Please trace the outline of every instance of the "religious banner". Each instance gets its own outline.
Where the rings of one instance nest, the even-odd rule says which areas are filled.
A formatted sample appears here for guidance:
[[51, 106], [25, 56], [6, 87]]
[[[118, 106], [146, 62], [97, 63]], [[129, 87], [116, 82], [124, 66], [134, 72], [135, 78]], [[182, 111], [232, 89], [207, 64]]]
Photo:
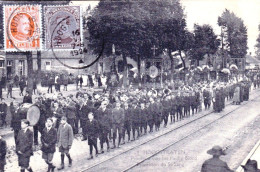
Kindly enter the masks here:
[[151, 78], [156, 78], [157, 77], [159, 72], [157, 67], [155, 66], [151, 66], [149, 69], [149, 74]]

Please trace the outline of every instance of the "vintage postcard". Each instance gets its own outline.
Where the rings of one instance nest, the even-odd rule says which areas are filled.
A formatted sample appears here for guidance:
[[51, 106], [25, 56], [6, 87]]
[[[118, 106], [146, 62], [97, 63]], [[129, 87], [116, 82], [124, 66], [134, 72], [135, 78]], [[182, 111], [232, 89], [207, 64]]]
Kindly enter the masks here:
[[33, 0], [29, 1], [13, 0], [0, 0], [0, 172], [109, 172], [260, 172], [260, 4], [260, 0], [77, 0]]

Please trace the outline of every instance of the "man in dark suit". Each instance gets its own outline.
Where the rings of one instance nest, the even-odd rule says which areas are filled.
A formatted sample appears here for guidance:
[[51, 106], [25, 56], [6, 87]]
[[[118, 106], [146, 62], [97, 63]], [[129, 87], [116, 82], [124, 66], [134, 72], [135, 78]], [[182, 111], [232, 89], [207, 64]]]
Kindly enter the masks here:
[[154, 125], [155, 123], [154, 119], [155, 113], [154, 99], [152, 98], [150, 98], [150, 103], [148, 109], [147, 107], [148, 114], [147, 118], [149, 127], [150, 129], [149, 133], [150, 131], [150, 133], [153, 132]]
[[135, 136], [136, 130], [139, 138], [140, 134], [140, 124], [139, 126], [140, 122], [139, 117], [141, 109], [137, 106], [137, 102], [133, 102], [132, 105], [132, 107], [130, 111], [131, 115], [130, 114], [132, 123], [132, 129], [133, 137], [132, 141], [134, 141], [136, 137]]
[[122, 136], [122, 133], [124, 125], [124, 111], [121, 107], [121, 105], [119, 101], [116, 102], [116, 107], [112, 109], [112, 116], [113, 132], [113, 143], [114, 147], [112, 148], [116, 148], [115, 141], [117, 134], [117, 129], [118, 131], [118, 136], [119, 134], [118, 143], [118, 147], [119, 147]]
[[64, 169], [64, 163], [65, 153], [69, 160], [69, 167], [73, 166], [72, 165], [72, 161], [71, 157], [69, 153], [69, 151], [71, 148], [73, 141], [74, 136], [73, 134], [73, 130], [71, 126], [67, 123], [67, 119], [64, 115], [61, 119], [60, 124], [57, 135], [57, 139], [59, 150], [61, 153], [61, 166], [57, 169], [60, 170]]
[[14, 131], [14, 136], [15, 142], [16, 142], [18, 134], [21, 128], [21, 116], [19, 114], [19, 107], [18, 103], [13, 100], [12, 101], [10, 104], [11, 121], [11, 127]]
[[[141, 110], [139, 115], [140, 119], [139, 117], [140, 121], [140, 132], [141, 134], [146, 134], [147, 132], [147, 113], [148, 113], [147, 109], [145, 105], [145, 100], [140, 100], [140, 108]], [[144, 129], [144, 133], [143, 132]]]
[[104, 153], [103, 148], [103, 144], [105, 143], [107, 144], [107, 148], [108, 152], [110, 148], [109, 144], [108, 135], [110, 131], [110, 117], [109, 119], [110, 112], [108, 108], [107, 109], [108, 101], [103, 101], [101, 104], [100, 108], [96, 111], [96, 116], [98, 116], [99, 122], [98, 120], [99, 126], [99, 137], [100, 141], [101, 153]]
[[2, 127], [7, 125], [6, 121], [7, 109], [7, 105], [4, 101], [3, 102], [1, 98], [0, 100], [0, 114], [1, 120], [0, 118], [1, 122], [1, 127]]
[[80, 124], [81, 129], [82, 127], [83, 140], [81, 141], [87, 140], [86, 131], [86, 126], [87, 126], [86, 124], [88, 120], [88, 113], [92, 111], [94, 107], [93, 108], [93, 104], [91, 100], [88, 100], [88, 101], [84, 99], [84, 96], [81, 96], [81, 100], [82, 102], [80, 104], [79, 112]]
[[68, 124], [70, 124], [73, 129], [73, 133], [76, 134], [75, 122], [76, 118], [76, 101], [75, 103], [72, 99], [73, 95], [69, 95], [67, 98], [67, 104], [65, 110], [66, 108], [66, 115]]
[[55, 167], [52, 163], [53, 157], [55, 150], [55, 146], [57, 139], [57, 131], [55, 127], [53, 126], [53, 122], [52, 118], [48, 118], [45, 123], [46, 127], [43, 130], [41, 137], [42, 149], [41, 147], [42, 153], [42, 158], [44, 159], [48, 166], [48, 172], [53, 172], [55, 168]]
[[87, 159], [93, 159], [93, 147], [95, 148], [96, 152], [96, 156], [98, 156], [97, 140], [99, 131], [99, 125], [97, 120], [95, 119], [94, 118], [93, 112], [89, 112], [88, 117], [89, 121], [88, 119], [86, 126], [87, 127], [86, 130], [87, 133], [86, 133], [88, 137], [88, 143], [90, 150], [90, 157]]
[[131, 119], [131, 115], [129, 106], [127, 102], [125, 102], [124, 105], [124, 112], [125, 116], [124, 114], [125, 118], [124, 125], [123, 133], [122, 138], [123, 136], [123, 144], [125, 141], [125, 131], [127, 132], [128, 138], [128, 143], [130, 140], [130, 135], [132, 122]]
[[6, 157], [7, 147], [6, 142], [2, 137], [1, 135], [0, 137], [0, 172], [4, 172], [4, 168], [6, 163]]
[[18, 156], [18, 163], [21, 168], [21, 172], [25, 172], [25, 168], [26, 169], [30, 172], [32, 172], [32, 170], [30, 166], [29, 167], [30, 158], [33, 154], [33, 133], [29, 128], [29, 122], [27, 119], [23, 119], [22, 121], [21, 119], [21, 129], [18, 134], [16, 144], [16, 152]]

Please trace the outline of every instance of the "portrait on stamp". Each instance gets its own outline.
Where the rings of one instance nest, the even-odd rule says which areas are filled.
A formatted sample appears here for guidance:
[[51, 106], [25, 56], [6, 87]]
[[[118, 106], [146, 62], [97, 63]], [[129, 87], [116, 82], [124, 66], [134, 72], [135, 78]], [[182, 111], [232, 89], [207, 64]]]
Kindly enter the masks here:
[[5, 25], [5, 50], [8, 51], [26, 51], [39, 50], [41, 47], [41, 36], [40, 38], [41, 30], [41, 7], [39, 6], [24, 5], [22, 6], [6, 6], [4, 7], [4, 11], [5, 19], [4, 17]]
[[46, 45], [46, 49], [51, 49], [51, 48], [55, 50], [76, 49], [74, 48], [80, 47], [81, 41], [81, 33], [80, 29], [81, 25], [80, 20], [80, 7], [78, 6], [47, 6], [44, 8], [45, 16], [45, 29], [46, 37], [45, 41]]

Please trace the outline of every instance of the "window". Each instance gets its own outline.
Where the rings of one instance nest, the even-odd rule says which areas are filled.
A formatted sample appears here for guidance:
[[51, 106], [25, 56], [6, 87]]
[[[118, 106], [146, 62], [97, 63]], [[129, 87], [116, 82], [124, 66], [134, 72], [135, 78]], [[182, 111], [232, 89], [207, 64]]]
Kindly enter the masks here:
[[50, 61], [46, 61], [45, 64], [46, 69], [45, 67], [46, 70], [51, 70], [51, 62]]
[[4, 61], [0, 61], [0, 68], [3, 68], [4, 66]]
[[10, 60], [7, 61], [7, 66], [12, 66], [12, 61]]
[[19, 60], [19, 67], [18, 65], [19, 74], [20, 76], [24, 75], [24, 60]]

